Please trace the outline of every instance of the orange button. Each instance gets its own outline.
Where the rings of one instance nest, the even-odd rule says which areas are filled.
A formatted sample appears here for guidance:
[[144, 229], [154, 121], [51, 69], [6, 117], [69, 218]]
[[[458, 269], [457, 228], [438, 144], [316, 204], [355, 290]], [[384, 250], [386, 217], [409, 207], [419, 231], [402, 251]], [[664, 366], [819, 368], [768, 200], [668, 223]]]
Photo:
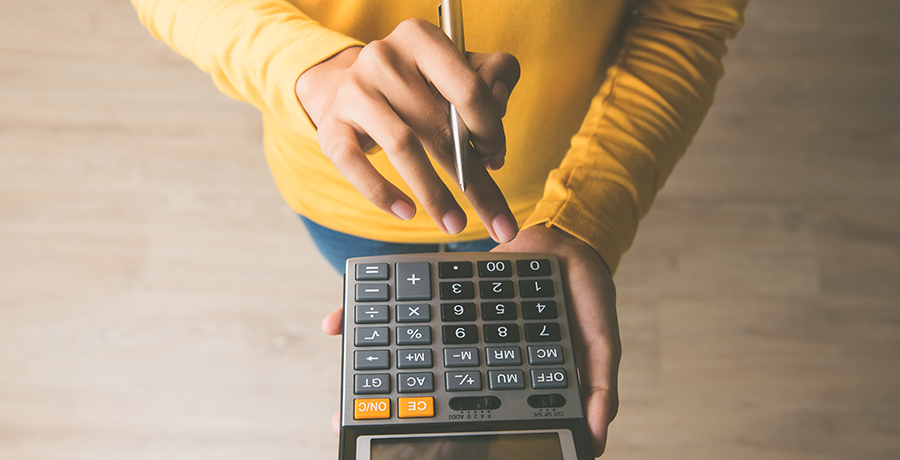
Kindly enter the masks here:
[[430, 417], [434, 417], [434, 412], [433, 397], [410, 397], [408, 398], [399, 398], [398, 403], [399, 418]]
[[354, 399], [354, 419], [358, 420], [363, 419], [385, 419], [390, 418], [390, 398], [376, 398], [372, 399]]

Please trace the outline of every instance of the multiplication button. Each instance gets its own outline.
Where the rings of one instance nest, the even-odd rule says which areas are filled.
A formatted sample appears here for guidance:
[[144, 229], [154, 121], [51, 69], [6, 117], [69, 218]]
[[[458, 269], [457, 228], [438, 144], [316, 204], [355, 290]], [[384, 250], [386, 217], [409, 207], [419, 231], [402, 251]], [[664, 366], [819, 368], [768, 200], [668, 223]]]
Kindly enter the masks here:
[[431, 322], [430, 308], [430, 304], [416, 304], [412, 305], [396, 305], [397, 317], [397, 323], [403, 323], [426, 322]]
[[481, 376], [480, 371], [445, 371], [446, 386], [446, 390], [451, 392], [462, 391], [479, 391], [482, 389]]

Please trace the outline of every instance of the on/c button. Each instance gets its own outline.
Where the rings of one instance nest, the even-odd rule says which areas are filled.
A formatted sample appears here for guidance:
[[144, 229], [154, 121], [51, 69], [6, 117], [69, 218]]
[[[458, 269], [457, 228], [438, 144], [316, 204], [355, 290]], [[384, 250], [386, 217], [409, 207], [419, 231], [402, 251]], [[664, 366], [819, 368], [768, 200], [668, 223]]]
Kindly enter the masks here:
[[354, 399], [354, 420], [369, 419], [385, 419], [390, 418], [390, 398], [374, 398], [372, 399]]
[[399, 418], [434, 417], [434, 408], [433, 397], [407, 397], [398, 399], [398, 414]]

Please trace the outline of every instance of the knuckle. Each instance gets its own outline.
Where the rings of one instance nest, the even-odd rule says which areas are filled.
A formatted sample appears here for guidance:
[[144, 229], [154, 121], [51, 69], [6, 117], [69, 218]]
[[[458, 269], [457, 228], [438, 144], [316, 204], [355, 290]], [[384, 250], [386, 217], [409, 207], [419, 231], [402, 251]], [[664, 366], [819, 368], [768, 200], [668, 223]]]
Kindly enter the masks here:
[[406, 128], [397, 130], [386, 137], [382, 146], [386, 150], [390, 152], [405, 152], [410, 150], [419, 141], [411, 129]]
[[375, 40], [366, 45], [360, 52], [357, 58], [357, 62], [361, 65], [368, 68], [375, 66], [377, 66], [386, 60], [390, 54], [390, 45], [383, 40]]
[[364, 194], [369, 201], [377, 205], [388, 205], [392, 200], [392, 188], [384, 181], [371, 181], [367, 186], [364, 192]]
[[394, 30], [405, 35], [407, 34], [415, 36], [420, 36], [427, 33], [430, 27], [434, 27], [431, 23], [421, 18], [411, 18], [401, 22]]

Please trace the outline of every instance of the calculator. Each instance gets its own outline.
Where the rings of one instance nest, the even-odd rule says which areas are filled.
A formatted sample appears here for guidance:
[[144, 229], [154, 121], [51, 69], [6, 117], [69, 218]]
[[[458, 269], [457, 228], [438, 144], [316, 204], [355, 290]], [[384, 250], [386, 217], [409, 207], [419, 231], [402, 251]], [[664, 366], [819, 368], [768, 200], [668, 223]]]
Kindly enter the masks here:
[[520, 253], [429, 253], [352, 258], [347, 260], [344, 293], [342, 398], [339, 459], [344, 460], [459, 460], [504, 459], [517, 460], [579, 460], [594, 459], [581, 396], [567, 307], [558, 260], [554, 254]]

